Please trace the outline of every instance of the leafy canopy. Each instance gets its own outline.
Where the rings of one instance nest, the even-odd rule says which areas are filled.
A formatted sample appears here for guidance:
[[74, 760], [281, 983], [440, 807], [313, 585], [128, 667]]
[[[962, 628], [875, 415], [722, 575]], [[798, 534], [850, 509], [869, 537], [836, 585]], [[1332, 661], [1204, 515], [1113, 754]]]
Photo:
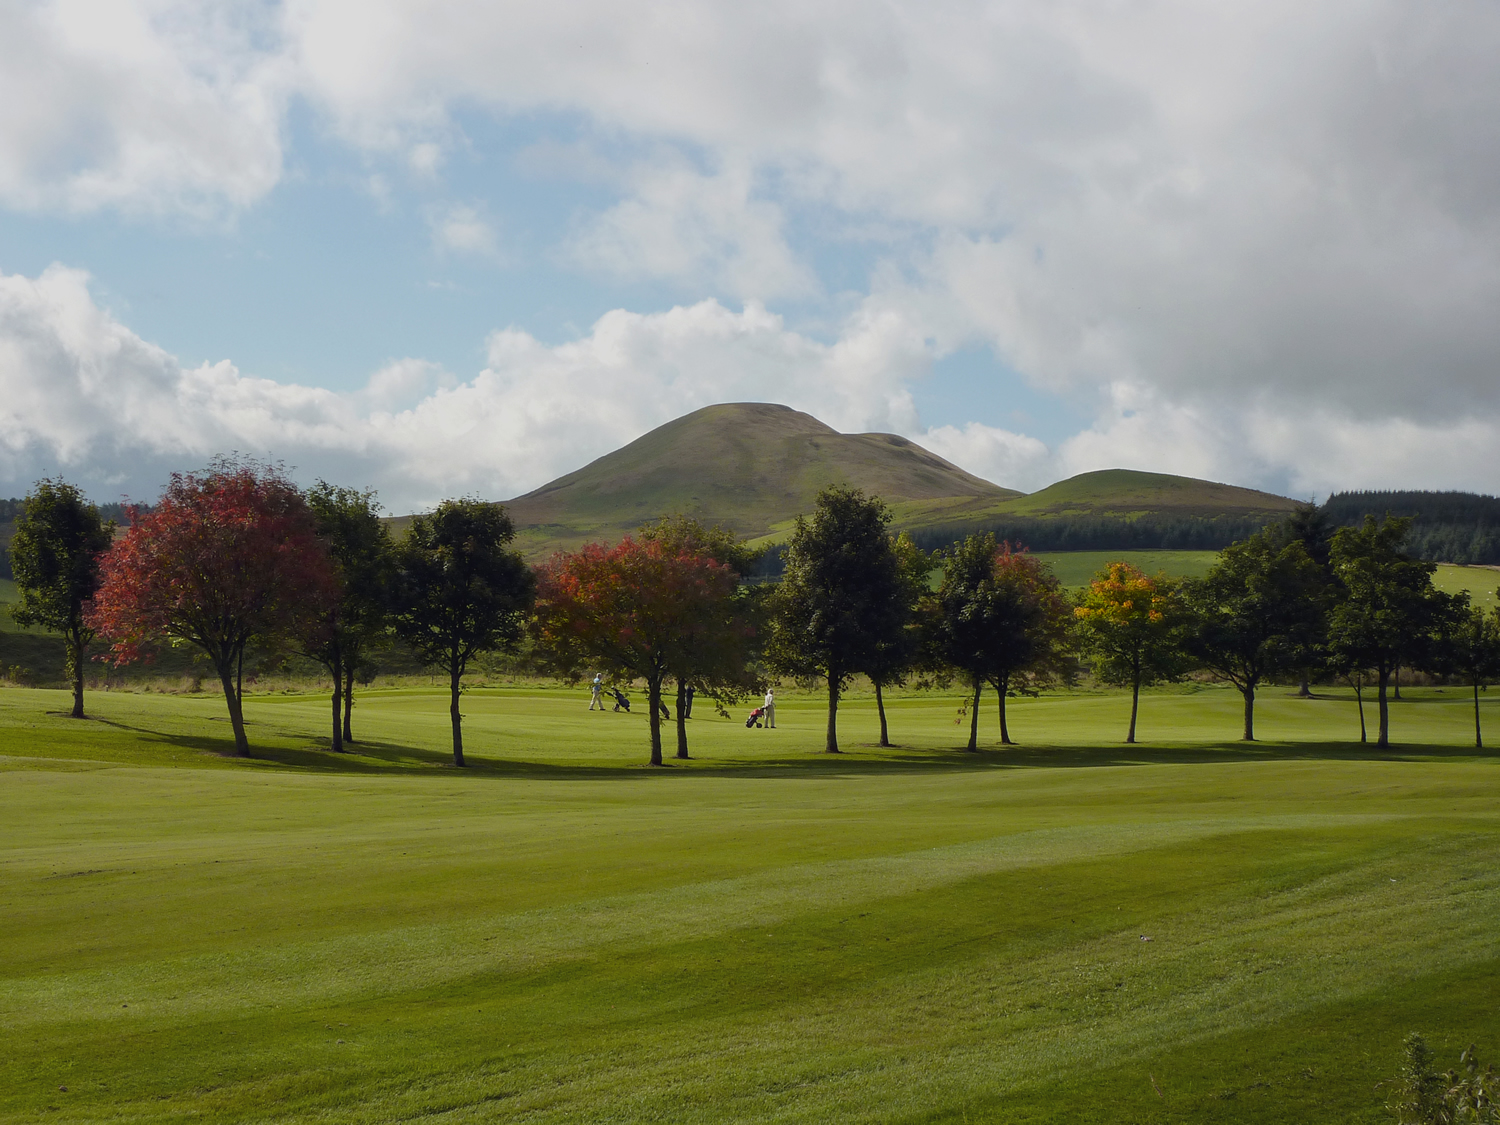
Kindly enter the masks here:
[[1244, 691], [1252, 691], [1265, 678], [1305, 666], [1311, 660], [1321, 638], [1330, 590], [1322, 568], [1310, 555], [1300, 536], [1281, 543], [1272, 532], [1262, 532], [1224, 549], [1205, 577], [1183, 583], [1183, 600], [1193, 622], [1185, 643], [1190, 654], [1205, 667]]
[[1091, 658], [1094, 675], [1102, 682], [1115, 686], [1144, 685], [1177, 678], [1184, 668], [1178, 633], [1183, 615], [1176, 582], [1164, 575], [1149, 576], [1126, 562], [1111, 562], [1086, 590], [1074, 612], [1081, 645]]
[[76, 486], [61, 480], [40, 480], [25, 501], [10, 544], [12, 570], [21, 597], [11, 615], [18, 624], [48, 628], [67, 633], [82, 629], [91, 638], [93, 633], [83, 625], [84, 605], [92, 598], [99, 585], [99, 559], [112, 543], [114, 524], [105, 522], [96, 506], [87, 502]]
[[94, 600], [90, 622], [112, 642], [111, 657], [118, 664], [146, 657], [161, 638], [198, 645], [217, 662], [241, 653], [252, 637], [268, 642], [284, 638], [306, 618], [329, 604], [334, 592], [333, 571], [304, 498], [278, 467], [220, 461], [202, 474], [174, 474], [158, 506], [137, 518], [101, 562], [101, 586]]
[[942, 556], [942, 580], [931, 602], [935, 611], [929, 617], [930, 644], [937, 663], [962, 673], [972, 686], [988, 682], [1004, 690], [1032, 691], [1066, 674], [1066, 646], [1072, 612], [1062, 593], [1060, 583], [1040, 559], [997, 542], [992, 533], [970, 536]]
[[394, 550], [393, 619], [397, 634], [419, 652], [427, 662], [459, 676], [478, 652], [512, 646], [520, 640], [535, 594], [535, 578], [518, 553], [507, 548], [514, 537], [513, 523], [502, 505], [468, 498], [444, 501], [432, 514], [415, 516], [407, 536]]
[[788, 545], [785, 574], [775, 594], [772, 656], [779, 669], [797, 677], [828, 679], [831, 689], [840, 690], [852, 675], [875, 662], [881, 647], [902, 629], [904, 582], [901, 567], [886, 529], [892, 515], [878, 498], [866, 498], [860, 491], [836, 486], [823, 490], [811, 519], [799, 516]]
[[729, 564], [691, 547], [681, 536], [637, 540], [629, 537], [613, 547], [591, 544], [574, 553], [559, 553], [540, 569], [535, 625], [539, 653], [551, 667], [575, 679], [585, 669], [602, 669], [617, 678], [642, 678], [647, 682], [652, 764], [661, 765], [659, 714], [662, 681], [669, 675], [711, 687], [732, 682], [741, 664], [751, 629], [734, 608], [739, 576]]

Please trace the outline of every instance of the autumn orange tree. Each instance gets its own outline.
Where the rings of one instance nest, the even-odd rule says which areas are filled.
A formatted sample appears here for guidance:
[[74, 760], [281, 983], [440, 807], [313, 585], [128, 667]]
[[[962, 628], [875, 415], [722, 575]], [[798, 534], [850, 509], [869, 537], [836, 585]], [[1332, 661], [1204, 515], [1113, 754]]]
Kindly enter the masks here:
[[159, 504], [147, 514], [132, 510], [132, 525], [100, 561], [100, 583], [88, 617], [91, 628], [111, 642], [110, 659], [118, 665], [149, 656], [160, 643], [192, 645], [202, 650], [214, 668], [224, 692], [238, 755], [250, 755], [241, 708], [245, 649], [252, 641], [272, 645], [282, 642], [319, 617], [335, 593], [332, 568], [303, 495], [278, 467], [221, 460], [200, 474], [174, 474]]
[[723, 715], [725, 706], [765, 689], [755, 663], [763, 633], [767, 587], [748, 585], [744, 581], [762, 553], [749, 547], [731, 530], [718, 525], [707, 526], [689, 516], [677, 513], [642, 525], [637, 534], [643, 543], [659, 543], [668, 554], [704, 556], [733, 569], [738, 585], [727, 599], [716, 599], [704, 607], [708, 628], [697, 628], [681, 636], [672, 653], [670, 674], [675, 683], [676, 758], [689, 758], [687, 723], [692, 695], [710, 698]]
[[1111, 562], [1095, 577], [1074, 611], [1081, 647], [1091, 661], [1093, 673], [1103, 683], [1132, 688], [1131, 713], [1126, 743], [1135, 742], [1140, 687], [1178, 678], [1186, 666], [1181, 644], [1182, 610], [1175, 581], [1160, 573], [1153, 577], [1124, 562]]
[[559, 553], [539, 569], [534, 627], [539, 657], [556, 671], [575, 676], [586, 666], [602, 668], [618, 677], [643, 679], [647, 686], [651, 765], [662, 766], [661, 713], [663, 681], [676, 673], [691, 682], [693, 674], [684, 663], [696, 653], [713, 660], [717, 645], [736, 643], [735, 630], [745, 627], [735, 620], [731, 605], [739, 580], [734, 568], [706, 553], [674, 546], [662, 539], [640, 540], [628, 537], [616, 546], [589, 545], [574, 553]]

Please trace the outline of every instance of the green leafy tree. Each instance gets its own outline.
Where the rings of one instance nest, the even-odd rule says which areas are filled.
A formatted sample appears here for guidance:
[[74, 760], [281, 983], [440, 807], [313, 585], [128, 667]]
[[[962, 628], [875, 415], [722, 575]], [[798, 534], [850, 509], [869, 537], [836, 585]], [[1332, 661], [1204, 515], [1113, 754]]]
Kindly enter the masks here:
[[875, 691], [880, 730], [879, 746], [890, 747], [884, 696], [885, 688], [904, 685], [921, 660], [922, 641], [919, 617], [921, 602], [929, 591], [929, 577], [932, 561], [915, 543], [909, 535], [903, 532], [892, 540], [892, 549], [896, 558], [900, 592], [896, 605], [902, 616], [900, 624], [886, 635], [876, 638], [871, 654], [862, 670], [870, 679]]
[[64, 636], [67, 671], [73, 687], [72, 718], [84, 718], [84, 664], [95, 633], [86, 618], [86, 609], [100, 583], [99, 560], [112, 543], [114, 524], [103, 520], [97, 507], [86, 501], [77, 487], [64, 481], [43, 479], [25, 500], [11, 542], [11, 565], [21, 599], [11, 614], [17, 624], [53, 629]]
[[[1312, 503], [1300, 504], [1290, 515], [1265, 530], [1277, 547], [1284, 547], [1293, 542], [1300, 543], [1309, 557], [1319, 569], [1328, 588], [1327, 595], [1330, 599], [1336, 596], [1337, 584], [1333, 576], [1330, 560], [1331, 543], [1334, 530], [1332, 519], [1326, 509]], [[1312, 698], [1310, 674], [1322, 664], [1323, 651], [1319, 646], [1308, 652], [1306, 661], [1299, 669], [1298, 698]]]
[[373, 492], [340, 487], [321, 481], [307, 495], [319, 536], [327, 547], [337, 583], [337, 599], [312, 625], [304, 640], [304, 651], [327, 669], [332, 680], [332, 749], [341, 753], [346, 742], [353, 742], [352, 713], [356, 676], [375, 650], [389, 641], [389, 603], [394, 566], [392, 541]]
[[777, 670], [802, 680], [824, 679], [829, 689], [825, 751], [838, 754], [837, 715], [840, 698], [851, 677], [872, 664], [880, 645], [896, 636], [904, 626], [902, 569], [886, 529], [891, 517], [883, 502], [854, 489], [833, 485], [819, 494], [812, 518], [799, 516], [787, 548], [785, 573], [772, 598], [772, 622], [768, 656]]
[[1413, 558], [1400, 550], [1411, 521], [1407, 518], [1388, 517], [1378, 521], [1371, 515], [1360, 528], [1341, 527], [1334, 535], [1330, 555], [1331, 565], [1344, 593], [1328, 616], [1328, 646], [1333, 666], [1349, 671], [1371, 669], [1377, 684], [1378, 722], [1377, 746], [1389, 746], [1389, 686], [1398, 666], [1423, 667], [1436, 658], [1436, 639], [1455, 608], [1451, 599], [1434, 588], [1431, 580], [1436, 564]]
[[978, 718], [983, 685], [988, 683], [996, 690], [1002, 744], [1011, 745], [1005, 703], [1009, 694], [1031, 694], [1067, 673], [1066, 647], [1072, 613], [1055, 575], [1036, 557], [996, 543], [993, 534], [971, 535], [941, 556], [942, 576], [938, 591], [930, 597], [926, 617], [928, 658], [939, 668], [959, 673], [972, 690], [968, 750], [977, 750]]
[[1254, 740], [1254, 706], [1257, 689], [1267, 678], [1305, 668], [1319, 644], [1325, 619], [1328, 586], [1323, 572], [1297, 537], [1280, 544], [1277, 536], [1267, 530], [1224, 549], [1206, 576], [1183, 584], [1182, 597], [1192, 625], [1185, 633], [1185, 650], [1204, 667], [1235, 686], [1243, 697], [1243, 740]]
[[513, 523], [502, 505], [469, 498], [443, 501], [433, 513], [415, 517], [406, 538], [395, 546], [391, 605], [394, 630], [432, 666], [442, 669], [449, 676], [452, 741], [455, 766], [464, 766], [460, 702], [463, 677], [470, 662], [481, 652], [514, 647], [521, 637], [535, 598], [535, 577], [517, 552], [507, 548], [514, 537]]
[[709, 526], [680, 513], [641, 526], [637, 535], [642, 543], [659, 543], [669, 555], [707, 558], [733, 570], [737, 580], [733, 590], [701, 607], [705, 625], [682, 630], [669, 658], [670, 672], [675, 681], [675, 708], [676, 758], [689, 758], [687, 725], [690, 699], [702, 695], [712, 701], [720, 714], [727, 714], [726, 707], [765, 687], [756, 664], [764, 631], [765, 589], [744, 583], [763, 552], [748, 547], [736, 533], [719, 525]]
[[1500, 676], [1500, 607], [1488, 613], [1470, 603], [1467, 592], [1457, 595], [1439, 641], [1438, 670], [1448, 674], [1457, 674], [1472, 686], [1476, 748], [1483, 748], [1481, 721], [1480, 691]]
[[1177, 583], [1161, 573], [1153, 577], [1124, 562], [1111, 562], [1094, 578], [1075, 610], [1081, 650], [1090, 658], [1094, 676], [1106, 685], [1131, 687], [1132, 701], [1126, 743], [1135, 742], [1140, 687], [1178, 679], [1187, 666], [1182, 644], [1183, 613]]

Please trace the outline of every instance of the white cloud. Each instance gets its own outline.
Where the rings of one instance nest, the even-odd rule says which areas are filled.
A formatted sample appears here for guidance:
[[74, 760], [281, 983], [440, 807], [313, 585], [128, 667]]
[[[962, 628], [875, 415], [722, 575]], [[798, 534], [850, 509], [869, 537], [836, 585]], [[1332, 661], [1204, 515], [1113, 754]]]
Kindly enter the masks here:
[[434, 245], [438, 250], [493, 258], [498, 255], [497, 237], [492, 225], [475, 206], [463, 204], [450, 204], [428, 212], [428, 222]]
[[233, 451], [284, 460], [307, 482], [317, 477], [380, 489], [392, 510], [409, 510], [461, 492], [506, 498], [536, 487], [684, 413], [720, 401], [770, 401], [807, 411], [845, 432], [884, 431], [903, 434], [996, 483], [1030, 490], [1073, 473], [1114, 466], [1173, 471], [1309, 495], [1352, 486], [1467, 487], [1500, 474], [1500, 412], [1449, 423], [1363, 421], [1347, 413], [1183, 406], [1138, 387], [1117, 385], [1107, 414], [1093, 427], [1050, 450], [1034, 438], [980, 425], [924, 429], [907, 388], [930, 370], [931, 346], [901, 317], [872, 305], [848, 319], [834, 343], [822, 343], [787, 328], [781, 318], [752, 302], [737, 312], [710, 300], [650, 315], [614, 310], [576, 340], [549, 346], [517, 328], [491, 334], [485, 368], [465, 382], [418, 358], [395, 361], [373, 374], [364, 390], [346, 394], [245, 376], [227, 361], [189, 369], [97, 307], [81, 271], [54, 266], [35, 279], [0, 273], [0, 490], [18, 494], [39, 476], [60, 471], [100, 498], [154, 496], [170, 471], [200, 467], [215, 455]]
[[[735, 293], [799, 293], [796, 249], [785, 250], [783, 212], [802, 204], [918, 226], [935, 244], [901, 300], [930, 307], [933, 333], [992, 342], [1010, 365], [1038, 384], [1060, 388], [1132, 383], [1172, 396], [1282, 397], [1286, 410], [1337, 408], [1373, 422], [1398, 416], [1439, 423], [1500, 397], [1500, 142], [1500, 10], [1478, 4], [1437, 9], [1381, 0], [1329, 4], [1071, 0], [1060, 3], [772, 3], [683, 10], [669, 3], [559, 6], [433, 8], [416, 0], [297, 0], [288, 10], [306, 87], [356, 141], [439, 127], [450, 104], [484, 104], [503, 114], [563, 110], [669, 153], [683, 145], [731, 172], [706, 177], [654, 155], [620, 202], [582, 230], [572, 249], [583, 259], [614, 273], [679, 278]], [[776, 194], [744, 190], [748, 182], [775, 182]]]
[[253, 47], [254, 38], [270, 34], [252, 8], [229, 15], [222, 7], [170, 2], [125, 3], [114, 0], [59, 0], [46, 4], [10, 4], [0, 8], [0, 156], [0, 202], [24, 210], [92, 211], [104, 207], [210, 215], [258, 201], [277, 183], [282, 173], [281, 121], [294, 75], [287, 57]]
[[786, 402], [846, 429], [910, 430], [917, 423], [907, 385], [929, 362], [920, 340], [887, 314], [853, 318], [835, 344], [824, 344], [787, 329], [780, 318], [753, 303], [736, 313], [711, 300], [650, 315], [611, 311], [578, 340], [552, 347], [515, 328], [492, 334], [486, 368], [464, 383], [421, 359], [397, 360], [374, 374], [362, 391], [348, 394], [248, 377], [227, 362], [186, 369], [172, 355], [142, 340], [93, 301], [84, 272], [54, 266], [35, 279], [0, 274], [0, 479], [16, 492], [41, 475], [59, 470], [106, 498], [122, 488], [141, 498], [152, 496], [171, 470], [197, 467], [216, 454], [235, 451], [285, 460], [306, 480], [315, 476], [380, 487], [393, 509], [420, 505], [470, 490], [501, 499], [528, 490], [693, 409], [716, 402], [746, 400]]
[[[424, 0], [289, 0], [282, 5], [134, 0], [54, 0], [0, 11], [0, 204], [28, 210], [216, 213], [254, 204], [280, 180], [285, 110], [303, 96], [350, 146], [438, 177], [455, 109], [576, 121], [625, 152], [619, 198], [582, 222], [567, 252], [599, 272], [769, 300], [817, 293], [789, 216], [823, 215], [915, 230], [920, 253], [901, 246], [855, 316], [827, 346], [787, 330], [758, 304], [736, 314], [708, 302], [648, 317], [612, 312], [583, 341], [525, 351], [527, 368], [605, 373], [651, 405], [576, 427], [551, 422], [561, 458], [700, 401], [709, 378], [804, 402], [920, 432], [904, 384], [937, 351], [985, 340], [1025, 379], [1060, 392], [1116, 395], [1102, 420], [1051, 453], [1060, 468], [1120, 462], [1319, 488], [1407, 473], [1403, 483], [1492, 481], [1494, 460], [1484, 443], [1500, 405], [1500, 67], [1500, 8], [1343, 0], [1331, 4], [978, 0], [683, 6], [673, 3], [430, 4]], [[193, 445], [198, 430], [249, 440], [261, 411], [311, 411], [339, 434], [413, 433], [448, 397], [531, 384], [506, 344], [488, 372], [378, 426], [343, 397], [271, 389], [216, 368], [185, 374], [103, 314], [59, 296], [72, 282], [18, 279], [7, 350], [68, 357], [73, 380], [130, 371], [135, 395], [154, 378], [228, 398], [178, 427], [166, 416], [159, 438]], [[89, 407], [64, 405], [54, 420], [0, 421], [15, 441], [83, 457], [91, 434], [114, 449], [114, 432], [90, 430]], [[446, 252], [496, 254], [498, 240], [479, 203], [432, 212], [433, 242]], [[1022, 438], [970, 426], [933, 436], [997, 466], [1036, 464]], [[508, 401], [543, 420], [567, 415], [547, 386]], [[69, 353], [61, 342], [68, 316], [99, 329]]]
[[818, 290], [815, 277], [796, 258], [785, 240], [781, 207], [752, 195], [751, 173], [744, 165], [707, 176], [671, 157], [665, 163], [637, 167], [631, 175], [631, 196], [588, 221], [570, 240], [567, 253], [577, 264], [624, 278], [662, 278], [693, 286], [707, 286], [739, 298], [765, 299], [806, 296]]
[[1044, 442], [1029, 436], [971, 421], [962, 427], [948, 426], [933, 427], [913, 436], [920, 444], [977, 476], [1022, 491], [1034, 491], [1058, 480], [1056, 460]]
[[433, 142], [428, 141], [414, 144], [409, 151], [407, 161], [412, 170], [424, 177], [435, 177], [443, 160], [443, 152], [440, 146]]

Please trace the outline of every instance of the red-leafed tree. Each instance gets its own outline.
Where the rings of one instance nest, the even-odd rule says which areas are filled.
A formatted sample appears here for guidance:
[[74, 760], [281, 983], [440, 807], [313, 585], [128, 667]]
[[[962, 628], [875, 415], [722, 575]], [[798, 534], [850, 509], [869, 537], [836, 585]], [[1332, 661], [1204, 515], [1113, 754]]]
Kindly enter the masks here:
[[242, 678], [245, 647], [253, 641], [276, 644], [322, 614], [336, 590], [330, 563], [303, 495], [276, 467], [224, 460], [197, 474], [174, 474], [161, 502], [148, 514], [132, 511], [132, 525], [101, 560], [101, 583], [90, 613], [90, 625], [111, 643], [110, 659], [118, 665], [145, 657], [161, 642], [197, 646], [209, 657], [223, 687], [238, 755], [249, 756], [242, 711]]
[[575, 674], [586, 665], [603, 667], [615, 675], [646, 681], [652, 765], [662, 765], [660, 713], [663, 681], [670, 675], [693, 679], [683, 662], [696, 654], [712, 654], [718, 641], [734, 645], [737, 626], [730, 607], [739, 581], [734, 569], [707, 554], [674, 548], [662, 540], [640, 541], [628, 538], [612, 548], [592, 544], [575, 553], [560, 553], [540, 568], [535, 623], [538, 647], [547, 662], [562, 673]]

